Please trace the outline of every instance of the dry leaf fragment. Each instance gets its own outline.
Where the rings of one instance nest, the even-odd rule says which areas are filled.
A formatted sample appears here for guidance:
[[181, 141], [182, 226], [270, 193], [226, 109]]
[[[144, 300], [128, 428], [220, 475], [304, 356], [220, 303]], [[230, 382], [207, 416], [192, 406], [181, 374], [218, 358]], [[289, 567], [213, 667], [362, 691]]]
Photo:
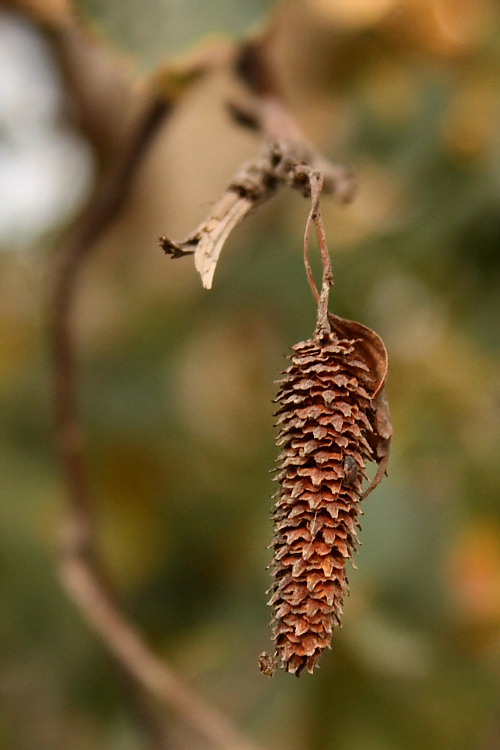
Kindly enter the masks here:
[[275, 660], [266, 652], [262, 652], [259, 657], [259, 663], [260, 671], [265, 675], [269, 677], [273, 677], [275, 672], [276, 668]]

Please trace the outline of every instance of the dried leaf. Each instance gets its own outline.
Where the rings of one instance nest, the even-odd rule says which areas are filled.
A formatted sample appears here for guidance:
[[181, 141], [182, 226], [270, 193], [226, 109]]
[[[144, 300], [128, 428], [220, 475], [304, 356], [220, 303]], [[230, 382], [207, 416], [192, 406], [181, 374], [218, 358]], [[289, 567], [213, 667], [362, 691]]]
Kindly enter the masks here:
[[212, 287], [213, 278], [219, 257], [225, 242], [232, 231], [243, 219], [252, 208], [254, 204], [251, 200], [230, 193], [225, 195], [217, 205], [218, 215], [213, 216], [210, 221], [199, 230], [199, 239], [195, 252], [195, 266], [201, 277], [204, 288], [208, 289]]
[[376, 475], [363, 496], [364, 499], [376, 488], [386, 474], [392, 435], [392, 427], [385, 389], [388, 369], [388, 358], [387, 351], [380, 337], [371, 329], [357, 322], [329, 313], [328, 319], [333, 330], [340, 336], [347, 336], [353, 339], [353, 347], [361, 365], [368, 368], [368, 372], [374, 377], [374, 389], [371, 395], [372, 413], [369, 418], [374, 432], [368, 439], [378, 465]]
[[160, 237], [160, 244], [166, 253], [175, 258], [195, 252], [195, 266], [200, 274], [204, 288], [210, 289], [219, 257], [227, 238], [250, 211], [255, 206], [274, 191], [277, 179], [271, 177], [273, 170], [273, 149], [267, 149], [263, 156], [243, 166], [227, 189], [216, 202], [206, 220], [199, 225], [196, 230], [183, 241], [176, 243], [165, 237]]
[[[365, 366], [375, 379], [375, 384], [371, 398], [374, 399], [385, 384], [388, 370], [388, 357], [386, 348], [381, 338], [371, 329], [358, 322], [346, 319], [329, 312], [328, 319], [332, 329], [339, 337], [351, 339], [355, 352], [361, 364]], [[350, 366], [357, 366], [357, 362], [353, 359]]]
[[274, 659], [266, 652], [262, 652], [259, 657], [259, 663], [260, 671], [265, 675], [269, 677], [273, 677], [276, 669], [276, 665]]
[[372, 403], [374, 409], [373, 420], [373, 433], [369, 439], [369, 441], [374, 452], [378, 467], [376, 474], [370, 485], [364, 493], [363, 500], [378, 486], [387, 472], [391, 441], [393, 432], [387, 398], [385, 393], [385, 389], [381, 389], [378, 393]]

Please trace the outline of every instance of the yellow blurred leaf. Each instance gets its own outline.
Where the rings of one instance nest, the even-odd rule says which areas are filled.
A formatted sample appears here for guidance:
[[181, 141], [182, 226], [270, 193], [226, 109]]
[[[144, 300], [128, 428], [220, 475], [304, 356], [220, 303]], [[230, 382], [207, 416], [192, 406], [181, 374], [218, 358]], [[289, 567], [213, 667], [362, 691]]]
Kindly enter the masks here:
[[445, 571], [449, 588], [460, 618], [466, 624], [476, 626], [493, 625], [500, 626], [500, 527], [496, 518], [469, 524], [459, 532], [448, 554]]

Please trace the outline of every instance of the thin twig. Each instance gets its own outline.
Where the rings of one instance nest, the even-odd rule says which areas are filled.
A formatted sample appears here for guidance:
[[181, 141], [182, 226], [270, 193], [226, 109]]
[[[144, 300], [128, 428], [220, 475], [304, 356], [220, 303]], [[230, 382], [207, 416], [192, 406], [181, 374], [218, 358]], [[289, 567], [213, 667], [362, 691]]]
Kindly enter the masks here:
[[[323, 175], [318, 172], [312, 172], [310, 176], [311, 196], [311, 207], [307, 218], [304, 235], [304, 261], [308, 282], [315, 300], [318, 304], [318, 308], [316, 332], [320, 335], [325, 332], [329, 333], [331, 329], [328, 319], [328, 305], [330, 289], [333, 283], [333, 271], [320, 209], [320, 200], [323, 184]], [[321, 293], [319, 292], [314, 279], [310, 263], [310, 251], [309, 238], [310, 226], [314, 222], [321, 255], [323, 269]]]
[[64, 537], [61, 575], [65, 588], [89, 624], [101, 638], [134, 685], [134, 691], [128, 695], [137, 716], [147, 711], [146, 721], [151, 747], [167, 747], [165, 727], [148, 704], [150, 698], [156, 699], [161, 705], [178, 713], [181, 718], [217, 747], [227, 750], [257, 750], [255, 745], [245, 739], [225, 716], [207, 703], [181, 681], [167, 665], [149, 649], [140, 635], [123, 613], [100, 562], [95, 546], [95, 530], [93, 520], [93, 503], [87, 480], [83, 444], [83, 433], [79, 415], [74, 305], [82, 270], [98, 239], [121, 212], [143, 158], [171, 107], [165, 100], [155, 100], [148, 108], [134, 132], [120, 161], [102, 182], [90, 204], [73, 229], [62, 250], [56, 270], [51, 313], [52, 353], [54, 376], [54, 396], [56, 444], [66, 486], [68, 512]]
[[312, 217], [314, 222], [323, 265], [322, 286], [318, 304], [318, 308], [317, 325], [316, 329], [319, 334], [325, 332], [329, 333], [331, 329], [328, 320], [328, 306], [330, 289], [333, 283], [333, 272], [331, 260], [328, 249], [325, 231], [320, 208], [320, 199], [323, 182], [323, 178], [320, 172], [313, 175], [311, 184], [312, 202]]
[[310, 228], [315, 210], [314, 202], [313, 200], [306, 222], [304, 233], [304, 251], [303, 253], [307, 279], [313, 296], [318, 303], [319, 301], [320, 295], [314, 279], [310, 263], [310, 247], [309, 238]]

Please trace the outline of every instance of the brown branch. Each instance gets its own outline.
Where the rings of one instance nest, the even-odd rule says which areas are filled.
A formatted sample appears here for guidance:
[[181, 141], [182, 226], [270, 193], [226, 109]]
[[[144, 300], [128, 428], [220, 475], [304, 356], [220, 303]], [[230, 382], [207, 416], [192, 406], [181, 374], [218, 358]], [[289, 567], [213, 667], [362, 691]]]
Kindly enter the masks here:
[[217, 747], [227, 750], [257, 750], [256, 746], [246, 740], [224, 715], [206, 702], [180, 680], [166, 664], [152, 652], [123, 612], [99, 559], [95, 543], [94, 508], [87, 477], [84, 454], [84, 442], [78, 403], [78, 372], [76, 356], [75, 313], [74, 305], [82, 271], [98, 240], [117, 217], [124, 206], [140, 165], [155, 135], [172, 108], [169, 102], [158, 96], [148, 105], [120, 159], [98, 187], [96, 193], [63, 245], [56, 270], [51, 311], [51, 349], [54, 379], [55, 438], [67, 494], [67, 517], [64, 532], [61, 567], [61, 577], [67, 592], [79, 608], [86, 621], [101, 638], [132, 686], [128, 696], [135, 714], [143, 717], [143, 725], [147, 730], [151, 747], [167, 748], [165, 729], [150, 701], [154, 698], [163, 707], [173, 710], [184, 721]]
[[[110, 601], [115, 601], [115, 596], [104, 572], [95, 547], [94, 511], [86, 474], [83, 433], [78, 410], [78, 386], [74, 312], [74, 304], [81, 272], [97, 241], [118, 215], [125, 204], [135, 175], [152, 140], [169, 111], [168, 102], [156, 99], [149, 104], [130, 138], [129, 146], [118, 161], [101, 179], [90, 202], [66, 238], [56, 264], [51, 315], [51, 338], [54, 379], [54, 405], [56, 446], [66, 487], [67, 503], [67, 516], [64, 527], [61, 569], [61, 578], [66, 579], [65, 566], [79, 566], [92, 576]], [[125, 671], [121, 668], [120, 675], [125, 678], [126, 695], [131, 709], [142, 727], [151, 747], [157, 750], [166, 749], [165, 733], [151, 707], [134, 685]]]
[[242, 167], [204, 220], [193, 232], [180, 242], [175, 242], [164, 236], [158, 240], [165, 253], [175, 258], [195, 253], [195, 265], [201, 276], [204, 287], [211, 288], [213, 277], [222, 248], [229, 235], [251, 210], [270, 198], [280, 187], [287, 186], [297, 190], [307, 197], [311, 195], [311, 185], [320, 175], [323, 192], [333, 194], [344, 203], [352, 199], [354, 184], [350, 170], [330, 163], [308, 143], [295, 119], [285, 105], [267, 59], [268, 36], [243, 45], [234, 62], [234, 68], [254, 97], [250, 105], [230, 104], [229, 111], [236, 123], [260, 133], [263, 141], [261, 153]]
[[[334, 193], [347, 200], [347, 187], [349, 181], [349, 197], [353, 189], [344, 170], [321, 160], [321, 166], [313, 151], [308, 151], [304, 142], [285, 138], [278, 140], [265, 139], [261, 155], [243, 165], [226, 190], [216, 202], [207, 217], [193, 232], [180, 242], [175, 242], [164, 236], [160, 237], [159, 243], [165, 252], [173, 258], [177, 258], [194, 253], [196, 267], [206, 288], [211, 288], [213, 277], [222, 248], [229, 235], [251, 210], [270, 198], [279, 188], [286, 185], [301, 192], [305, 196], [310, 196], [312, 175], [320, 173], [323, 183], [323, 192]], [[274, 101], [271, 113], [270, 107], [266, 106], [266, 116], [271, 120], [278, 119], [282, 113]], [[286, 130], [284, 117], [280, 127]], [[272, 131], [279, 129], [274, 125]]]

